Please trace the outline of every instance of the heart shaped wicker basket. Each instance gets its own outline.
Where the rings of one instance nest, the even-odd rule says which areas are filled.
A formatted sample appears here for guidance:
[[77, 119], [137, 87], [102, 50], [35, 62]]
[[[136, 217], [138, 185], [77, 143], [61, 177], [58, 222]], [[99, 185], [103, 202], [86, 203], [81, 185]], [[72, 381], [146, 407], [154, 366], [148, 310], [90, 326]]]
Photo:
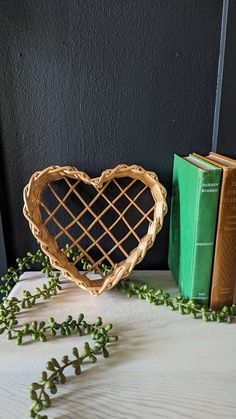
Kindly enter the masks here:
[[[44, 252], [49, 256], [52, 267], [61, 270], [65, 277], [73, 281], [82, 288], [87, 290], [93, 295], [101, 294], [105, 289], [110, 289], [120, 280], [128, 276], [136, 265], [141, 262], [149, 248], [153, 245], [156, 235], [162, 228], [164, 217], [167, 211], [166, 196], [166, 190], [158, 180], [157, 175], [153, 172], [145, 171], [142, 167], [134, 165], [129, 166], [122, 164], [113, 169], [105, 170], [100, 177], [91, 179], [88, 175], [72, 167], [66, 167], [52, 166], [33, 174], [29, 182], [24, 189], [24, 215], [28, 219], [31, 230]], [[102, 268], [106, 264], [110, 265], [110, 269], [106, 275]], [[71, 260], [70, 254], [75, 255]]]

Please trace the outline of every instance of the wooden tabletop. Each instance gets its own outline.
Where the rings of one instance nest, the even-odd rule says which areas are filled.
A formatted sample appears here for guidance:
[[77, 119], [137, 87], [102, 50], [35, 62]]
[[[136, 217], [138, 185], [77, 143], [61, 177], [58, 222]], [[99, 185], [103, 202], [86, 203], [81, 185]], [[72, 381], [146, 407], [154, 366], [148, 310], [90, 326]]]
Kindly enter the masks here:
[[[97, 364], [84, 365], [81, 376], [73, 376], [73, 372], [65, 385], [59, 385], [59, 391], [53, 398], [52, 407], [45, 411], [49, 418], [66, 419], [119, 419], [168, 418], [173, 419], [194, 418], [198, 419], [225, 418], [236, 418], [236, 324], [207, 323], [170, 311], [164, 307], [159, 307], [149, 304], [134, 297], [128, 300], [124, 293], [114, 290], [106, 292], [98, 297], [94, 297], [62, 278], [63, 291], [49, 300], [40, 302], [30, 309], [24, 310], [18, 317], [22, 323], [34, 320], [45, 320], [52, 316], [60, 322], [69, 314], [76, 315], [83, 311], [88, 322], [92, 322], [99, 314], [106, 322], [113, 323], [114, 333], [119, 335], [119, 341], [110, 347], [110, 357], [106, 359], [99, 357]], [[28, 411], [31, 403], [28, 397], [28, 387], [33, 381], [37, 381], [47, 361], [52, 357], [59, 359], [65, 354], [70, 354], [73, 346], [81, 347], [87, 337], [80, 338], [75, 336], [50, 338], [46, 343], [28, 341], [21, 346], [16, 346], [15, 341], [7, 341], [3, 334], [0, 339], [1, 370], [0, 375], [0, 417], [6, 419], [23, 419], [28, 417]], [[171, 293], [178, 291], [169, 271], [136, 271], [131, 275], [136, 279], [144, 280]], [[38, 271], [25, 274], [10, 295], [19, 297], [23, 289], [33, 290], [46, 280]]]

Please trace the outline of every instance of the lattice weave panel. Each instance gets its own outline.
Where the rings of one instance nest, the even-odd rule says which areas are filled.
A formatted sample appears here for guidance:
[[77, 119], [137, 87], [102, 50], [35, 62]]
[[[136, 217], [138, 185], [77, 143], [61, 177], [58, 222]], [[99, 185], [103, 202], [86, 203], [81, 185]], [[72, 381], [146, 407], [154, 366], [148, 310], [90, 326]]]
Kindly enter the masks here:
[[[164, 217], [167, 211], [165, 188], [160, 184], [156, 175], [152, 172], [148, 172], [138, 166], [119, 165], [115, 169], [107, 170], [98, 178], [92, 179], [87, 175], [74, 168], [53, 166], [33, 175], [24, 190], [24, 213], [29, 222], [32, 231], [44, 252], [48, 255], [53, 266], [61, 270], [65, 276], [95, 295], [99, 294], [105, 290], [111, 288], [121, 279], [127, 277], [137, 263], [141, 262], [147, 250], [153, 245], [156, 235], [161, 229]], [[94, 280], [92, 273], [98, 274]], [[84, 255], [88, 261], [84, 264]], [[103, 269], [108, 265], [112, 268], [107, 269]]]

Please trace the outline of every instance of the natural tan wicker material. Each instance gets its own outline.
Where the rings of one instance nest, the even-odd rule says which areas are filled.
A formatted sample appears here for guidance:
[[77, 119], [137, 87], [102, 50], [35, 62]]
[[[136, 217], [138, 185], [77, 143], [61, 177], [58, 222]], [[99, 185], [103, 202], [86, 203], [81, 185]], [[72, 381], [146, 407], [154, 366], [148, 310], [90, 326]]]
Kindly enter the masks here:
[[[104, 290], [109, 289], [130, 274], [136, 264], [140, 263], [148, 250], [153, 244], [157, 234], [162, 228], [164, 217], [167, 211], [166, 196], [166, 190], [158, 180], [157, 175], [153, 172], [145, 171], [142, 167], [134, 165], [130, 166], [122, 164], [113, 169], [105, 170], [100, 177], [91, 179], [88, 175], [72, 167], [67, 167], [52, 166], [33, 174], [29, 182], [24, 189], [24, 214], [28, 221], [33, 234], [44, 252], [49, 256], [52, 266], [62, 271], [64, 275], [82, 288], [87, 290], [93, 295], [101, 294]], [[58, 245], [58, 239], [63, 235], [67, 237], [70, 246], [68, 250], [75, 248], [81, 252], [76, 261], [72, 262], [67, 258], [65, 250], [61, 250]], [[81, 182], [94, 187], [97, 192], [96, 196], [88, 204], [81, 194], [78, 187]], [[148, 211], [144, 211], [137, 203], [137, 199], [149, 188], [154, 204]], [[84, 209], [76, 216], [66, 202], [71, 193], [83, 204]], [[42, 197], [44, 189], [48, 187], [57, 203], [52, 212], [43, 201]], [[126, 212], [133, 206], [142, 218], [132, 227], [125, 217]], [[64, 180], [69, 188], [65, 195], [62, 199], [54, 188], [51, 182]], [[111, 208], [115, 211], [118, 217], [109, 227], [105, 224], [102, 218]], [[123, 237], [118, 239], [112, 231], [121, 221], [126, 225], [128, 231]], [[62, 208], [73, 220], [65, 226], [56, 218], [57, 212]], [[114, 183], [120, 192], [112, 201], [104, 192], [110, 183]], [[100, 196], [106, 201], [107, 206], [98, 214], [91, 208]], [[130, 253], [125, 249], [124, 244], [131, 235], [138, 241], [138, 245]], [[84, 272], [79, 271], [76, 266], [84, 256], [90, 261], [90, 267]], [[141, 239], [137, 233], [137, 229], [145, 220], [149, 221], [147, 232]], [[108, 251], [104, 250], [100, 242], [107, 237], [113, 240], [114, 246]], [[95, 239], [90, 231], [97, 222], [103, 231], [101, 235]], [[123, 255], [123, 260], [115, 264], [111, 255], [117, 248]], [[47, 225], [50, 221], [54, 222], [59, 231], [54, 237], [49, 233]], [[94, 218], [88, 227], [84, 227], [81, 219], [87, 212]], [[110, 264], [113, 270], [106, 277], [101, 270], [101, 264], [105, 262]], [[133, 198], [129, 194], [137, 181], [142, 182], [142, 188]], [[82, 232], [75, 240], [68, 230], [76, 224]], [[128, 199], [128, 204], [122, 211], [115, 205], [122, 196]], [[89, 252], [95, 245], [102, 255], [98, 260], [94, 260]], [[129, 184], [123, 188], [117, 181], [122, 178], [130, 178]], [[93, 271], [99, 273], [100, 279], [93, 280], [87, 275]], [[88, 247], [82, 246], [81, 242], [85, 237], [92, 242]], [[46, 220], [42, 219], [42, 208], [47, 215]]]

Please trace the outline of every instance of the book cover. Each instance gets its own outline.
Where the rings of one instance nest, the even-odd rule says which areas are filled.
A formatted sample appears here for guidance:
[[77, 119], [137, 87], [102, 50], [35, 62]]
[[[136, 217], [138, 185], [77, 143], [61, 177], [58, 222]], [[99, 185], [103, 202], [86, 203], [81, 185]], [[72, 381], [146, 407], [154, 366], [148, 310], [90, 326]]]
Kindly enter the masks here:
[[221, 169], [207, 162], [201, 162], [193, 156], [181, 157], [175, 154], [174, 159], [171, 206], [170, 215], [170, 227], [169, 242], [168, 261], [169, 267], [177, 283], [184, 298], [189, 298], [208, 306], [212, 266], [218, 204], [221, 175]]
[[210, 305], [212, 309], [220, 309], [225, 305], [231, 305], [233, 302], [234, 291], [236, 280], [236, 160], [231, 159], [216, 153], [211, 152], [205, 157], [192, 153], [196, 156], [200, 157], [204, 160], [213, 163], [218, 167], [222, 168], [222, 183], [220, 195], [219, 212], [218, 217], [216, 239], [214, 259], [213, 266]]

